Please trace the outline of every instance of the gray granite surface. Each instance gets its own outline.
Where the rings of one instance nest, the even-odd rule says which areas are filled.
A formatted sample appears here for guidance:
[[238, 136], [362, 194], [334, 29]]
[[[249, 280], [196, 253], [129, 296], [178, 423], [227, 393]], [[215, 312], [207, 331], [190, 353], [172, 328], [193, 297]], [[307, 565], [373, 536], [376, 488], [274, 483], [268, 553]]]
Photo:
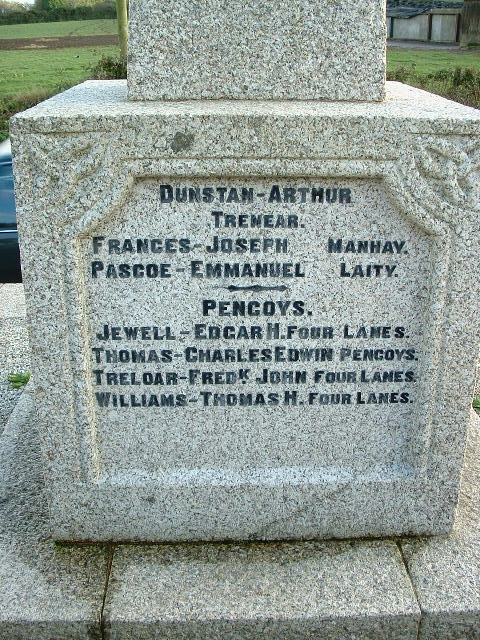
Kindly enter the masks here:
[[226, 98], [259, 100], [321, 99], [340, 100], [380, 100], [384, 97], [385, 74], [385, 2], [381, 0], [311, 0], [287, 4], [281, 0], [211, 0], [207, 2], [164, 0], [131, 0], [129, 10], [129, 59], [128, 77], [130, 98], [137, 100], [221, 99]]
[[31, 371], [29, 343], [26, 319], [25, 303], [23, 285], [15, 283], [0, 283], [0, 432], [2, 431], [10, 414], [18, 401], [22, 393], [22, 389], [14, 390], [8, 382], [7, 377], [10, 373], [25, 373]]
[[0, 639], [5, 640], [188, 640], [256, 639], [261, 636], [273, 639], [347, 640], [478, 640], [480, 611], [478, 576], [480, 548], [479, 503], [480, 418], [472, 413], [456, 526], [453, 535], [428, 539], [292, 543], [172, 545], [111, 545], [110, 551], [103, 545], [55, 545], [49, 537], [47, 507], [44, 492], [33, 402], [28, 388], [0, 437]]
[[[41, 440], [46, 462], [53, 535], [60, 540], [166, 541], [330, 538], [445, 533], [452, 527], [473, 387], [480, 319], [476, 293], [479, 256], [479, 112], [398, 83], [388, 83], [385, 103], [208, 101], [129, 103], [124, 82], [87, 82], [12, 119], [19, 218]], [[295, 215], [299, 225], [281, 229], [216, 226], [211, 212], [233, 215]], [[222, 264], [261, 265], [263, 261], [295, 266], [295, 277], [237, 275]], [[210, 315], [202, 305], [207, 301], [258, 305], [260, 316], [224, 316], [218, 304]], [[210, 257], [213, 239], [254, 242], [247, 253]], [[120, 358], [152, 347], [152, 330], [137, 327], [160, 327], [155, 354], [160, 363], [126, 362]], [[164, 184], [192, 189], [193, 199], [162, 198]], [[242, 186], [256, 194], [251, 201], [221, 200], [222, 189], [236, 193]], [[256, 251], [263, 240], [281, 240], [280, 252], [261, 259]], [[351, 252], [349, 240], [354, 248], [361, 242], [386, 244], [386, 254]], [[279, 360], [268, 360], [267, 379], [258, 348], [279, 347]], [[127, 277], [136, 263], [153, 266], [153, 276]], [[305, 381], [276, 383], [275, 375], [305, 374]], [[211, 276], [196, 277], [193, 266], [212, 263]], [[268, 322], [279, 322], [278, 337], [268, 338]], [[191, 360], [202, 348], [213, 363]], [[197, 189], [213, 189], [214, 197], [197, 198]], [[136, 240], [144, 238], [149, 245], [137, 255]], [[160, 240], [161, 253], [149, 249], [151, 238]], [[333, 198], [312, 197], [322, 186]], [[163, 262], [173, 271], [158, 278]], [[205, 394], [219, 393], [214, 407]], [[368, 271], [380, 263], [380, 278]], [[286, 300], [291, 304], [284, 316], [280, 308]], [[173, 239], [174, 250], [166, 250], [167, 238]], [[180, 238], [189, 250], [176, 250]], [[340, 252], [329, 249], [340, 238]]]
[[419, 612], [411, 585], [396, 544], [392, 542], [350, 543], [327, 543], [212, 545], [156, 547], [117, 546], [115, 553], [105, 608], [106, 637], [117, 640], [161, 638], [207, 640], [255, 639], [263, 637], [279, 640], [365, 638], [383, 640], [408, 640], [416, 638]]
[[478, 397], [480, 401], [480, 359], [477, 365], [475, 378], [474, 395], [474, 399]]
[[422, 622], [419, 640], [474, 640], [480, 637], [480, 457], [480, 442], [479, 417], [473, 417], [475, 427], [470, 429], [462, 477], [462, 485], [454, 530], [451, 535], [445, 538], [440, 537], [427, 540], [409, 540], [401, 543], [408, 570], [422, 611]]
[[12, 414], [0, 439], [0, 639], [5, 640], [93, 640], [100, 637], [99, 619], [107, 574], [108, 549], [101, 545], [58, 546], [49, 537], [48, 507], [43, 484], [41, 457], [36, 420], [31, 391], [27, 389]]
[[[302, 100], [281, 101], [221, 100], [157, 101], [152, 102], [130, 101], [127, 96], [127, 80], [104, 81], [90, 80], [59, 94], [13, 117], [10, 122], [11, 134], [30, 132], [52, 134], [56, 131], [83, 132], [92, 124], [101, 131], [123, 130], [129, 143], [133, 138], [145, 143], [146, 149], [156, 150], [157, 156], [161, 151], [171, 157], [197, 157], [208, 150], [203, 146], [208, 141], [211, 157], [237, 157], [248, 150], [265, 153], [270, 150], [267, 157], [275, 157], [276, 149], [282, 149], [288, 158], [308, 157], [313, 150], [334, 149], [347, 155], [349, 150], [345, 146], [349, 131], [336, 131], [337, 136], [329, 139], [319, 134], [319, 130], [311, 127], [320, 122], [331, 123], [350, 117], [356, 119], [356, 126], [364, 125], [363, 153], [377, 140], [367, 138], [371, 123], [380, 121], [386, 132], [393, 133], [399, 120], [408, 132], [464, 134], [474, 132], [479, 115], [477, 110], [398, 82], [386, 82], [386, 98], [382, 103]], [[246, 126], [245, 137], [232, 138], [231, 128], [240, 120]], [[134, 126], [140, 120], [152, 127], [152, 131], [143, 131], [144, 140]], [[280, 129], [274, 138], [269, 130], [269, 121]], [[229, 142], [229, 155], [220, 152], [226, 138]], [[132, 156], [137, 150], [124, 148], [119, 139], [123, 153]], [[296, 125], [300, 122], [309, 128], [298, 131]], [[302, 144], [299, 148], [293, 142], [301, 135]], [[163, 134], [161, 138], [151, 138], [154, 131]], [[355, 147], [350, 152], [359, 153], [359, 148]]]

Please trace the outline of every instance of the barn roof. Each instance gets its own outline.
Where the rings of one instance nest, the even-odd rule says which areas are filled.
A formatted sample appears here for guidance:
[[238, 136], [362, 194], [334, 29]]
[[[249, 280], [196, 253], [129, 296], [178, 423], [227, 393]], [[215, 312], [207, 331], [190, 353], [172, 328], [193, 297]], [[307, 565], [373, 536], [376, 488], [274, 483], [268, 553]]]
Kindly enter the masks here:
[[392, 17], [409, 18], [423, 14], [433, 9], [456, 9], [461, 10], [463, 6], [463, 0], [432, 0], [428, 1], [416, 0], [387, 0], [387, 16]]

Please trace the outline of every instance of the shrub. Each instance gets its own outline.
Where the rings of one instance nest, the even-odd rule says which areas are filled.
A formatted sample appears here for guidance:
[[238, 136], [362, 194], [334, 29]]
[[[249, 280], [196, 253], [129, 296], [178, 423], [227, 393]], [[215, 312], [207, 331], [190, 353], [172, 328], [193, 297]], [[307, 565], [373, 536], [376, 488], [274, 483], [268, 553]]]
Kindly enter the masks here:
[[387, 73], [387, 80], [394, 81], [402, 82], [403, 83], [407, 83], [409, 77], [415, 74], [415, 65], [413, 64], [410, 66], [401, 66]]
[[11, 388], [15, 389], [19, 389], [25, 386], [29, 382], [31, 375], [30, 371], [26, 373], [20, 372], [16, 372], [8, 375], [7, 379], [10, 384]]
[[4, 96], [0, 97], [0, 142], [6, 139], [9, 135], [8, 120], [15, 114], [29, 108], [34, 106], [62, 89], [60, 86], [55, 92], [49, 92], [42, 90], [36, 90], [31, 92], [19, 94], [15, 96]]
[[80, 5], [76, 6], [64, 4], [62, 0], [52, 0], [52, 2], [58, 3], [58, 6], [46, 9], [42, 8], [34, 8], [27, 11], [14, 11], [3, 14], [0, 14], [0, 25], [5, 24], [33, 23], [44, 22], [52, 22], [70, 20], [101, 19], [102, 18], [109, 19], [116, 18], [116, 5], [114, 0], [104, 0], [103, 2], [92, 5]]
[[127, 76], [127, 62], [125, 58], [113, 56], [103, 56], [91, 69], [92, 78], [105, 80], [112, 79], [125, 79]]
[[459, 67], [454, 70], [446, 69], [441, 69], [435, 72], [427, 74], [421, 74], [417, 73], [414, 64], [410, 67], [400, 67], [392, 71], [387, 74], [387, 79], [399, 81], [420, 88], [424, 89], [447, 98], [475, 108], [480, 108], [480, 70]]

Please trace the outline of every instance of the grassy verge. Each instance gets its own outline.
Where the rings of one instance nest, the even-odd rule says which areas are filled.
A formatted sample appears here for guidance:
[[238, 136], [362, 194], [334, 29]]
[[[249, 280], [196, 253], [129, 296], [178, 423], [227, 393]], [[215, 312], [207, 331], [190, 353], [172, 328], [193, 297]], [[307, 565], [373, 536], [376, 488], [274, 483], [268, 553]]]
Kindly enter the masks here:
[[436, 72], [440, 70], [454, 70], [458, 67], [467, 68], [472, 68], [480, 71], [480, 49], [475, 49], [471, 51], [416, 50], [404, 49], [389, 49], [387, 53], [387, 69], [390, 74], [400, 67], [414, 67], [417, 73], [422, 75]]
[[0, 25], [0, 39], [31, 38], [58, 37], [101, 35], [115, 35], [117, 32], [117, 25], [116, 20], [108, 19], [99, 19], [95, 20], [73, 21], [7, 25]]
[[31, 51], [19, 50], [1, 51], [2, 62], [0, 74], [0, 96], [11, 96], [40, 89], [48, 91], [52, 90], [59, 85], [66, 86], [71, 86], [82, 81], [90, 75], [90, 67], [103, 55], [117, 55], [118, 47], [112, 46], [110, 47], [84, 48], [75, 48]]
[[388, 73], [388, 79], [397, 81], [414, 86], [463, 104], [478, 109], [480, 108], [480, 70], [472, 68], [441, 69], [435, 72], [423, 74], [417, 72], [416, 67], [399, 67], [394, 71]]
[[2, 67], [0, 73], [0, 142], [8, 136], [8, 119], [16, 113], [34, 105], [59, 91], [79, 83], [92, 76], [91, 67], [103, 56], [115, 56], [118, 52], [118, 47], [99, 47], [94, 49], [86, 48], [79, 48], [33, 51], [2, 51]]
[[63, 89], [59, 86], [50, 92], [40, 89], [18, 94], [14, 96], [5, 96], [0, 98], [0, 143], [9, 137], [9, 121], [10, 117], [35, 105], [50, 97]]
[[396, 80], [428, 91], [475, 108], [480, 108], [480, 50], [461, 51], [390, 49], [387, 56], [387, 79]]
[[473, 401], [472, 405], [475, 410], [479, 415], [480, 413], [480, 396], [476, 396]]

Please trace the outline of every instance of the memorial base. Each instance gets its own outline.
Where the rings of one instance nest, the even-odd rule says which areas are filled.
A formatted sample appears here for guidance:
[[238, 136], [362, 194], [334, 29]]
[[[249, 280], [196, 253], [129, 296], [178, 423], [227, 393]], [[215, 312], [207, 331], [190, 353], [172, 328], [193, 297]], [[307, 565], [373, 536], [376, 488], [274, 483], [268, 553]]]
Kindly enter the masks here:
[[48, 509], [44, 491], [34, 403], [28, 390], [12, 415], [0, 440], [0, 638], [5, 640], [110, 639], [238, 639], [243, 638], [347, 640], [472, 640], [480, 636], [480, 594], [478, 569], [480, 560], [480, 419], [472, 413], [459, 505], [454, 532], [450, 536], [425, 539], [385, 539], [362, 541], [246, 544], [110, 545], [56, 545], [48, 535]]
[[453, 526], [472, 393], [480, 324], [476, 276], [480, 253], [478, 167], [480, 112], [399, 83], [388, 83], [386, 102], [244, 101], [128, 102], [124, 81], [91, 81], [60, 94], [12, 119], [17, 205], [40, 434], [53, 537], [60, 541], [164, 542], [331, 539], [448, 534]]

